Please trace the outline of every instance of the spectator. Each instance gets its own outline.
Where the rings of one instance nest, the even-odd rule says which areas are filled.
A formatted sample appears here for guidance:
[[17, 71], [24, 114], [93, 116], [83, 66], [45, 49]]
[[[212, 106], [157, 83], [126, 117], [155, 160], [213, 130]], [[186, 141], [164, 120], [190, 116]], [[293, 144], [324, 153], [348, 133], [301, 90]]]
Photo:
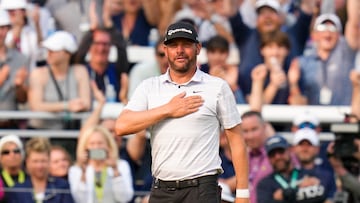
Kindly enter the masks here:
[[104, 202], [108, 203], [123, 202], [127, 202], [131, 200], [134, 194], [132, 184], [132, 180], [130, 168], [127, 162], [118, 158], [118, 149], [112, 135], [106, 128], [99, 126], [94, 126], [89, 128], [83, 133], [78, 141], [77, 152], [77, 164], [71, 167], [69, 173], [69, 179], [71, 190], [75, 200], [77, 203], [92, 202]]
[[54, 177], [57, 177], [62, 178], [66, 180], [68, 180], [68, 173], [69, 169], [72, 164], [72, 161], [69, 153], [63, 147], [58, 145], [51, 146], [50, 159], [49, 174]]
[[[334, 149], [335, 143], [333, 142], [329, 144], [328, 150], [328, 154], [329, 160], [334, 169], [336, 176], [340, 178], [341, 184], [341, 188], [342, 192], [340, 192], [340, 201], [344, 202], [348, 202], [359, 203], [360, 201], [360, 191], [359, 189], [360, 185], [359, 176], [360, 178], [359, 171], [360, 149], [360, 139], [354, 139], [354, 143], [357, 149], [353, 156], [351, 163], [349, 163], [353, 166], [346, 165], [348, 166], [346, 167], [342, 157], [340, 157], [336, 154]], [[350, 167], [355, 168], [356, 171], [351, 172]], [[347, 162], [351, 161], [348, 158]]]
[[[26, 179], [26, 175], [22, 168], [23, 164], [23, 160], [25, 155], [22, 143], [18, 136], [14, 135], [5, 135], [0, 140], [0, 150], [1, 154], [0, 158], [1, 170], [1, 176], [0, 187], [3, 188], [3, 187], [7, 190], [13, 188], [16, 184], [20, 183], [24, 183], [25, 179]], [[7, 194], [3, 200], [4, 195], [4, 191], [1, 191], [0, 192], [0, 202], [4, 203], [8, 202]], [[8, 194], [7, 191], [5, 191]]]
[[[75, 53], [77, 47], [76, 42], [72, 35], [64, 31], [57, 31], [42, 43], [44, 47], [48, 50], [47, 66], [35, 69], [31, 73], [30, 78], [29, 105], [32, 111], [61, 112], [78, 112], [90, 110], [90, 97], [89, 78], [85, 67], [81, 65], [73, 65], [70, 60], [71, 54]], [[37, 129], [41, 128], [50, 129], [75, 129], [79, 129], [79, 123], [76, 121], [71, 121], [68, 117], [63, 120], [30, 120], [30, 126]]]
[[353, 8], [359, 8], [359, 2], [355, 0], [349, 0], [347, 4], [348, 16], [348, 20], [345, 26], [345, 38], [341, 35], [342, 27], [339, 18], [334, 14], [323, 14], [316, 18], [313, 29], [312, 37], [316, 46], [314, 50], [307, 55], [304, 55], [293, 61], [288, 74], [290, 86], [290, 96], [289, 100], [290, 104], [330, 105], [349, 105], [351, 97], [351, 84], [348, 78], [350, 71], [353, 67], [355, 58], [356, 51], [359, 47], [358, 42], [359, 35], [358, 28], [359, 21], [358, 10]]
[[217, 35], [208, 40], [207, 44], [206, 53], [208, 63], [201, 65], [201, 70], [211, 75], [219, 77], [227, 81], [234, 94], [235, 98], [237, 104], [244, 104], [245, 100], [241, 90], [237, 83], [238, 79], [238, 69], [236, 64], [228, 64], [227, 59], [229, 55], [230, 48], [229, 43], [224, 37]]
[[150, 77], [159, 75], [165, 73], [168, 67], [168, 62], [165, 55], [163, 48], [163, 43], [164, 39], [163, 37], [159, 39], [154, 47], [155, 56], [155, 60], [153, 61], [147, 61], [141, 62], [133, 66], [129, 74], [129, 92], [128, 97], [130, 100], [130, 98], [138, 85], [144, 80]]
[[25, 182], [20, 184], [15, 185], [14, 192], [9, 193], [9, 202], [14, 203], [34, 203], [38, 202], [59, 203], [74, 203], [73, 199], [70, 193], [70, 188], [68, 182], [62, 179], [49, 176], [50, 152], [51, 145], [47, 138], [37, 138], [33, 138], [26, 143], [26, 167], [29, 177], [25, 179]]
[[[5, 44], [5, 39], [9, 30], [11, 25], [9, 16], [7, 12], [3, 10], [0, 10], [0, 76], [0, 110], [9, 110], [9, 111], [18, 109], [18, 104], [27, 102], [27, 61], [25, 56], [20, 53], [16, 50], [11, 48], [7, 48]], [[11, 128], [18, 128], [17, 122], [12, 120], [0, 120], [0, 128], [4, 129]]]
[[261, 110], [262, 103], [267, 104], [286, 104], [288, 99], [288, 93], [285, 62], [290, 50], [290, 42], [288, 36], [284, 33], [280, 31], [277, 31], [270, 34], [263, 35], [260, 45], [260, 51], [263, 58], [264, 62], [256, 66], [251, 72], [252, 82], [251, 94], [250, 96], [249, 103], [252, 109]]
[[323, 168], [315, 161], [318, 156], [320, 151], [320, 142], [317, 133], [314, 129], [304, 127], [300, 129], [295, 132], [293, 139], [293, 151], [296, 157], [300, 164], [301, 168], [312, 173], [319, 179], [321, 184], [324, 185], [325, 191], [325, 197], [328, 202], [332, 202], [336, 190], [335, 179], [333, 173]]
[[[7, 35], [6, 40], [6, 45], [11, 48], [15, 48], [28, 57], [28, 62], [31, 71], [36, 65], [36, 60], [37, 56], [38, 46], [42, 39], [37, 33], [29, 24], [29, 20], [26, 12], [27, 4], [26, 0], [19, 0], [15, 1], [11, 0], [2, 0], [0, 6], [3, 9], [7, 10], [9, 14], [11, 23], [11, 28]], [[35, 25], [39, 26], [39, 19], [37, 14]]]
[[[85, 34], [79, 46], [79, 50], [76, 56], [76, 62], [86, 65], [89, 72], [90, 76], [105, 95], [107, 95], [115, 90], [115, 101], [126, 103], [127, 101], [128, 77], [127, 73], [129, 64], [127, 59], [126, 48], [123, 38], [114, 29], [96, 28]], [[111, 59], [110, 52], [112, 45], [117, 52], [117, 62], [112, 62]], [[86, 59], [86, 54], [88, 54], [88, 62]], [[114, 97], [113, 100], [108, 102], [114, 102]]]
[[[261, 37], [265, 34], [280, 30], [282, 25], [282, 21], [279, 2], [276, 0], [261, 0], [257, 1], [255, 6], [257, 14], [256, 29], [253, 29], [245, 24], [242, 17], [238, 11], [239, 5], [235, 4], [228, 5], [229, 9], [230, 23], [236, 43], [240, 51], [239, 80], [239, 84], [243, 91], [246, 97], [251, 91], [251, 70], [257, 65], [263, 62], [260, 51], [260, 47]], [[311, 0], [302, 0], [300, 7], [300, 14], [295, 24], [287, 28], [285, 32], [288, 34], [291, 46], [290, 52], [284, 67], [288, 67], [289, 60], [295, 56], [301, 55], [305, 46], [305, 44], [309, 36], [309, 30], [315, 1]], [[231, 3], [235, 1], [227, 1]]]
[[123, 8], [122, 12], [112, 16], [114, 27], [121, 32], [124, 38], [128, 45], [133, 45], [148, 46], [149, 44], [148, 36], [149, 36], [151, 28], [157, 25], [158, 21], [158, 13], [152, 11], [151, 8], [153, 7], [148, 7], [149, 3], [145, 3], [141, 0], [123, 0]]
[[[292, 133], [294, 133], [299, 130], [305, 128], [309, 128], [315, 130], [318, 136], [322, 131], [321, 125], [318, 118], [313, 114], [310, 112], [305, 111], [305, 112], [300, 113], [294, 117], [293, 122], [291, 129]], [[320, 150], [317, 157], [316, 158], [315, 162], [321, 169], [329, 171], [333, 175], [334, 175], [332, 167], [329, 162], [327, 156], [327, 149], [328, 145], [330, 142], [328, 140], [324, 140], [320, 142]]]
[[174, 22], [183, 20], [190, 19], [194, 22], [198, 32], [199, 36], [199, 40], [202, 44], [203, 47], [207, 47], [207, 43], [210, 38], [219, 35], [223, 37], [232, 45], [234, 45], [234, 38], [231, 32], [231, 27], [229, 22], [227, 18], [223, 14], [221, 9], [224, 5], [223, 1], [219, 1], [193, 0], [183, 0], [183, 8], [175, 13]]
[[[273, 168], [273, 172], [260, 181], [257, 187], [257, 193], [258, 203], [291, 202], [297, 203], [298, 202], [325, 202], [326, 198], [325, 193], [325, 188], [319, 179], [311, 173], [304, 170], [295, 168], [291, 161], [290, 150], [289, 145], [285, 138], [279, 135], [274, 135], [266, 140], [265, 145], [266, 151], [270, 162]], [[308, 193], [310, 192], [307, 191], [317, 191]]]
[[109, 130], [115, 139], [120, 157], [128, 162], [130, 166], [131, 172], [133, 178], [133, 182], [135, 190], [147, 192], [150, 191], [152, 180], [150, 165], [151, 165], [150, 146], [149, 141], [146, 136], [145, 131], [140, 132], [130, 136], [126, 140], [124, 143], [123, 137], [116, 136], [114, 131], [115, 129], [115, 118], [101, 118], [101, 113], [105, 104], [105, 98], [102, 92], [99, 90], [94, 82], [91, 83], [92, 86], [93, 94], [97, 102], [96, 108], [93, 111], [83, 124], [81, 130], [80, 135], [82, 135], [86, 129], [99, 124]]
[[272, 167], [267, 156], [265, 148], [265, 141], [268, 137], [266, 131], [266, 123], [263, 119], [260, 113], [255, 111], [249, 111], [242, 114], [241, 119], [242, 119], [241, 130], [247, 145], [247, 149], [249, 158], [249, 172], [250, 194], [250, 203], [257, 203], [256, 189], [259, 182], [261, 180], [272, 172]]

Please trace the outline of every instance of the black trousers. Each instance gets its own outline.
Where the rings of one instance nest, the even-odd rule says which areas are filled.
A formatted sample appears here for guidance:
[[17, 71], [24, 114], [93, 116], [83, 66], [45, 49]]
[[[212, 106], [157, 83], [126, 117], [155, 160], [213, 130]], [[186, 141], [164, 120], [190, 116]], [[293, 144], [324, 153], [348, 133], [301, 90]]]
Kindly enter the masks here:
[[189, 180], [181, 181], [163, 181], [155, 179], [151, 190], [149, 203], [221, 203], [221, 188], [218, 186], [217, 175], [211, 175]]

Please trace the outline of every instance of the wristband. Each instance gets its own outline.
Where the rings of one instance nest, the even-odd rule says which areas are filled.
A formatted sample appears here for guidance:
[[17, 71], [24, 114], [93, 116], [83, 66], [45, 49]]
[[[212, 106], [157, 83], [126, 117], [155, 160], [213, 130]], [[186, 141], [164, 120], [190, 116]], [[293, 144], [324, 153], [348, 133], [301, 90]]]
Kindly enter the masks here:
[[249, 198], [250, 196], [250, 194], [249, 189], [236, 189], [236, 198]]
[[63, 104], [64, 111], [67, 111], [69, 109], [69, 105], [68, 102], [64, 101]]

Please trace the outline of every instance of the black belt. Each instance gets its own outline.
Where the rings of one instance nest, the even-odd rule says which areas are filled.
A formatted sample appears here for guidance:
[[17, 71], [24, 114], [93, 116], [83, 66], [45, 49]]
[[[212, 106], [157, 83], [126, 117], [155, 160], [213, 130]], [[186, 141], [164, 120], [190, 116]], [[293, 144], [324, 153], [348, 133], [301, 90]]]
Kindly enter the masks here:
[[208, 175], [206, 176], [199, 177], [197, 178], [184, 180], [170, 181], [165, 181], [158, 179], [154, 179], [153, 183], [153, 187], [156, 188], [166, 188], [170, 190], [182, 189], [185, 188], [192, 187], [196, 187], [202, 183], [210, 182], [215, 181], [216, 183], [218, 179], [218, 175]]

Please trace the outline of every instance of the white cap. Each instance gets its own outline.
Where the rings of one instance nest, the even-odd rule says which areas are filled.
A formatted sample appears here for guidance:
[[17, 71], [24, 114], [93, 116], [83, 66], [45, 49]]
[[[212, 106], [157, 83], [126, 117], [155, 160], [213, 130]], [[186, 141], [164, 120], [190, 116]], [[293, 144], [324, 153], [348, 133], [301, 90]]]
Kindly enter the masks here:
[[304, 128], [297, 130], [294, 135], [293, 144], [293, 145], [297, 145], [298, 144], [302, 141], [304, 140], [308, 140], [313, 146], [319, 146], [319, 139], [316, 131], [310, 128]]
[[219, 185], [222, 189], [221, 196], [221, 200], [229, 202], [234, 202], [235, 200], [235, 198], [231, 192], [230, 187], [226, 184], [222, 182], [219, 182]]
[[279, 12], [281, 8], [280, 4], [278, 0], [257, 0], [255, 4], [256, 10], [257, 12], [260, 8], [264, 7], [268, 7], [271, 8], [277, 12]]
[[[20, 139], [17, 135], [10, 134], [5, 136], [0, 139], [0, 152], [1, 152], [3, 147], [6, 143], [11, 142], [15, 143], [20, 150], [21, 152], [22, 157], [24, 158], [24, 152], [23, 145]], [[0, 155], [1, 157], [1, 153]]]
[[63, 50], [67, 51], [71, 53], [75, 53], [77, 50], [77, 44], [74, 36], [69, 33], [65, 31], [56, 31], [42, 42], [42, 46], [49, 50], [54, 51], [59, 51]]
[[339, 18], [336, 14], [330, 13], [324, 13], [317, 17], [314, 23], [314, 29], [315, 29], [320, 25], [326, 22], [326, 21], [330, 21], [330, 22], [334, 23], [335, 26], [338, 32], [341, 32], [342, 30], [342, 26], [341, 22]]
[[8, 12], [2, 9], [0, 9], [0, 26], [6, 26], [11, 24]]
[[21, 9], [25, 9], [27, 6], [26, 0], [1, 0], [0, 8], [1, 7], [3, 9], [8, 10]]
[[302, 124], [303, 123], [310, 123], [314, 125], [314, 126], [318, 126], [319, 125], [319, 121], [317, 117], [311, 113], [309, 112], [305, 112], [301, 114], [300, 114], [295, 117], [293, 121], [293, 125], [298, 126]]

